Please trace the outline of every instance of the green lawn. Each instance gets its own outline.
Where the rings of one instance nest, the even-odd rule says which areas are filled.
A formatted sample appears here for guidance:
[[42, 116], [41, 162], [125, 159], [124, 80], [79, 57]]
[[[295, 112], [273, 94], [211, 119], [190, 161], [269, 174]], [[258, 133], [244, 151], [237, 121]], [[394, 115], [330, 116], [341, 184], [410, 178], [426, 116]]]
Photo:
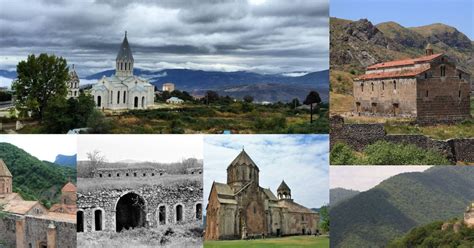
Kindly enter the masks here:
[[204, 241], [204, 248], [232, 248], [236, 247], [255, 248], [277, 248], [284, 247], [290, 248], [309, 247], [316, 248], [329, 247], [329, 238], [326, 236], [322, 237], [310, 236], [291, 236], [293, 237], [273, 238], [269, 239], [247, 240], [218, 241]]

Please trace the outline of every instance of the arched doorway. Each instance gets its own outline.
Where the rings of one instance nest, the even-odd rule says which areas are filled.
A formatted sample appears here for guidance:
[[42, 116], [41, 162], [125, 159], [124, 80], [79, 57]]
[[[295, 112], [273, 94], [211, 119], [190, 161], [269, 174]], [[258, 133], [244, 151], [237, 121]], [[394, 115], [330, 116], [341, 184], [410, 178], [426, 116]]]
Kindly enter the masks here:
[[135, 97], [134, 98], [134, 108], [138, 108], [138, 100], [139, 100], [137, 96]]
[[196, 203], [195, 212], [196, 210], [195, 214], [195, 218], [198, 220], [201, 220], [202, 218], [202, 205], [203, 204], [199, 203], [197, 205]]
[[97, 107], [101, 107], [101, 96], [98, 96], [97, 99]]
[[145, 98], [143, 95], [142, 100], [142, 108], [146, 107], [145, 106]]
[[183, 206], [179, 204], [179, 205], [176, 206], [175, 211], [175, 217], [176, 223], [182, 222], [183, 220]]
[[84, 232], [84, 212], [82, 211], [78, 211], [76, 217], [77, 215], [77, 232]]
[[127, 229], [139, 227], [144, 227], [145, 225], [146, 215], [145, 210], [146, 208], [144, 199], [136, 193], [127, 193], [121, 197], [117, 203], [116, 208], [116, 231], [119, 232], [123, 230], [123, 229]]

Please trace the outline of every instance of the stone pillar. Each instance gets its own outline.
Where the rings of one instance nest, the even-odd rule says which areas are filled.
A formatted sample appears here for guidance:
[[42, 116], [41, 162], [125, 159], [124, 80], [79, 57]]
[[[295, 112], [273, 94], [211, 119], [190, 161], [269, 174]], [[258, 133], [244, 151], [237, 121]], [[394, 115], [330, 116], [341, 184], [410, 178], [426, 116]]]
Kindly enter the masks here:
[[56, 228], [53, 222], [48, 225], [47, 236], [47, 248], [56, 248]]
[[16, 220], [16, 227], [15, 231], [16, 237], [16, 247], [19, 248], [25, 248], [25, 221], [24, 217], [22, 217]]

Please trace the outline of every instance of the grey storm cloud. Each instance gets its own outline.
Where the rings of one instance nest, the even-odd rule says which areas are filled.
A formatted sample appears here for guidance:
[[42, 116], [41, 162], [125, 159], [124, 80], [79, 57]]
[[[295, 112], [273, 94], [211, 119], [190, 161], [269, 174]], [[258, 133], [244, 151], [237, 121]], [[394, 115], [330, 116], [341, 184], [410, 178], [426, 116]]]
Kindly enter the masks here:
[[75, 63], [78, 69], [85, 74], [112, 68], [116, 52], [126, 29], [135, 58], [137, 67], [148, 69], [181, 68], [216, 70], [244, 70], [268, 73], [276, 73], [292, 71], [313, 71], [327, 69], [329, 57], [329, 4], [327, 0], [234, 0], [224, 1], [210, 0], [172, 1], [132, 0], [128, 1], [114, 0], [89, 0], [77, 1], [55, 0], [0, 0], [0, 69], [12, 69], [18, 61], [26, 58], [28, 54], [44, 52], [57, 54], [66, 58], [69, 63]]

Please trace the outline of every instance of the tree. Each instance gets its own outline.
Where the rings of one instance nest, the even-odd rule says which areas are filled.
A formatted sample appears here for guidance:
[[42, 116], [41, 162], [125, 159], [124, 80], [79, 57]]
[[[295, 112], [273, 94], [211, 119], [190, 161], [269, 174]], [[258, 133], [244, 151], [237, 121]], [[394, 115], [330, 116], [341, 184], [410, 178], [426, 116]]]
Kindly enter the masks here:
[[93, 171], [103, 165], [106, 161], [106, 160], [105, 156], [101, 154], [101, 152], [97, 150], [92, 150], [94, 151], [89, 152], [86, 154], [88, 159], [90, 163], [90, 166], [89, 166], [87, 171], [85, 172], [91, 177], [92, 177]]
[[316, 91], [311, 91], [307, 96], [303, 104], [310, 105], [310, 123], [313, 123], [313, 104], [317, 104], [321, 103], [321, 99], [319, 95]]
[[298, 98], [294, 98], [291, 102], [291, 106], [295, 109], [301, 105]]
[[94, 109], [89, 117], [87, 121], [87, 126], [89, 129], [88, 133], [102, 133], [100, 134], [108, 133], [112, 127], [112, 123], [108, 120], [105, 117], [101, 112], [96, 109]]
[[247, 95], [243, 97], [243, 100], [247, 103], [252, 103], [254, 100], [253, 96]]
[[330, 219], [329, 209], [328, 205], [325, 205], [321, 207], [319, 212], [320, 214], [321, 219], [320, 226], [323, 232], [325, 233], [329, 232], [330, 228]]
[[217, 92], [209, 90], [209, 91], [206, 92], [205, 98], [206, 104], [211, 104], [209, 103], [215, 102], [219, 100], [219, 96]]
[[20, 61], [17, 66], [17, 80], [14, 81], [12, 87], [14, 89], [16, 96], [16, 107], [24, 115], [29, 111], [31, 111], [34, 117], [42, 121], [44, 113], [49, 101], [53, 98], [65, 98], [67, 94], [67, 87], [66, 83], [69, 78], [66, 59], [42, 53], [37, 57], [33, 54], [28, 56], [27, 61]]

